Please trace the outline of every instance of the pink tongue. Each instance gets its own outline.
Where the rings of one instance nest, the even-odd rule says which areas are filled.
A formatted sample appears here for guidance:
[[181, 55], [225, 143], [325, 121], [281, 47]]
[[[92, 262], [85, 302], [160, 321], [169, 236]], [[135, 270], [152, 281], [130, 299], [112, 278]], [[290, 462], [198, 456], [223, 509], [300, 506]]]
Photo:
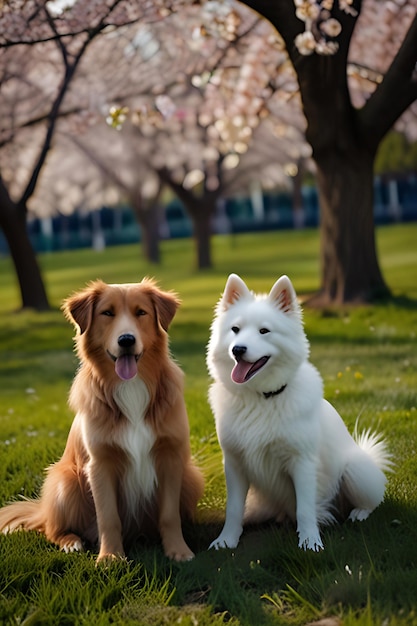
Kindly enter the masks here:
[[134, 355], [124, 355], [117, 358], [115, 364], [115, 370], [118, 376], [123, 380], [128, 380], [133, 378], [137, 373], [137, 367], [136, 360]]
[[254, 364], [246, 361], [242, 359], [236, 363], [233, 369], [231, 374], [232, 380], [236, 383], [244, 383], [246, 380], [246, 376]]

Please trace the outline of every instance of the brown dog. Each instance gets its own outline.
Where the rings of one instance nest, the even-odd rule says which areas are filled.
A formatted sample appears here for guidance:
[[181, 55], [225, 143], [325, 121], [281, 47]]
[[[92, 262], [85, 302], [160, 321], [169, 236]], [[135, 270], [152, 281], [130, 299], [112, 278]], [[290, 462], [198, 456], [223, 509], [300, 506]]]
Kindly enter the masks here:
[[152, 280], [145, 278], [140, 284], [108, 285], [98, 280], [65, 300], [62, 308], [65, 315], [76, 327], [76, 348], [81, 364], [72, 386], [69, 401], [71, 407], [76, 413], [62, 458], [49, 468], [39, 499], [15, 502], [0, 509], [0, 528], [4, 533], [20, 529], [37, 530], [66, 551], [81, 550], [84, 542], [99, 543], [99, 561], [125, 556], [124, 543], [132, 539], [140, 532], [149, 532], [157, 526], [167, 556], [179, 561], [191, 559], [194, 555], [183, 539], [181, 520], [192, 517], [203, 490], [203, 477], [191, 459], [188, 421], [183, 395], [182, 372], [169, 356], [167, 329], [180, 303], [174, 293], [161, 291]]

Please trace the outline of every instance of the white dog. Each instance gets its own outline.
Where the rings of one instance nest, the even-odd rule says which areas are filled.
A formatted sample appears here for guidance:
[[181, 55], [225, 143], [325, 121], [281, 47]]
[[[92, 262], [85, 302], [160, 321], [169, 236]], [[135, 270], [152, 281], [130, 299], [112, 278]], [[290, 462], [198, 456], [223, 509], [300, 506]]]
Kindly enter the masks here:
[[282, 276], [273, 286], [268, 295], [255, 295], [238, 275], [230, 274], [224, 292], [217, 306], [208, 347], [207, 362], [209, 371], [214, 381], [210, 389], [209, 398], [216, 422], [217, 435], [223, 452], [227, 492], [226, 520], [222, 531], [210, 548], [237, 547], [244, 522], [259, 522], [274, 518], [280, 521], [288, 518], [296, 523], [300, 547], [317, 551], [323, 547], [318, 525], [332, 522], [338, 514], [348, 511], [351, 520], [364, 520], [383, 501], [386, 479], [384, 472], [391, 468], [391, 460], [384, 441], [368, 431], [353, 439], [338, 413], [323, 397], [322, 379], [316, 369], [309, 361], [309, 344], [304, 332], [300, 310], [292, 284], [287, 276]]

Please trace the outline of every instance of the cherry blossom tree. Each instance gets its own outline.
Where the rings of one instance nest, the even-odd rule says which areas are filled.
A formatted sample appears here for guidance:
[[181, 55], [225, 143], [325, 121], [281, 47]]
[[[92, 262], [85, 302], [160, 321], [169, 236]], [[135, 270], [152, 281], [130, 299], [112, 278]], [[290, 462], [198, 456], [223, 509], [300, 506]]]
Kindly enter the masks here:
[[378, 146], [387, 132], [417, 98], [417, 5], [416, 0], [379, 2], [371, 0], [281, 0], [277, 3], [267, 0], [241, 0], [247, 5], [269, 20], [285, 40], [287, 51], [297, 74], [304, 112], [307, 122], [306, 136], [312, 148], [316, 166], [321, 212], [321, 290], [315, 299], [316, 304], [325, 304], [369, 301], [390, 293], [378, 264], [373, 221], [373, 165]]
[[42, 0], [12, 0], [2, 4], [0, 12], [0, 60], [2, 133], [0, 140], [0, 147], [11, 146], [11, 151], [18, 149], [20, 131], [26, 131], [33, 126], [44, 124], [38, 135], [39, 139], [31, 159], [25, 150], [25, 159], [29, 158], [20, 171], [21, 179], [15, 176], [8, 163], [8, 150], [2, 150], [0, 182], [0, 225], [7, 240], [16, 271], [22, 298], [22, 307], [30, 307], [40, 310], [49, 308], [48, 298], [36, 257], [27, 234], [26, 225], [28, 202], [35, 192], [39, 177], [51, 148], [59, 115], [70, 115], [81, 111], [76, 92], [70, 93], [71, 84], [86, 51], [91, 44], [103, 31], [124, 25], [155, 14], [155, 4], [146, 0], [133, 5], [125, 0], [109, 0], [105, 2], [85, 0], [57, 0], [49, 2]]
[[[295, 76], [288, 66], [283, 44], [268, 23], [241, 7], [242, 16], [228, 9], [212, 27], [212, 15], [207, 16], [207, 28], [201, 29], [204, 13], [199, 6], [169, 15], [170, 19], [148, 25], [142, 23], [111, 30], [95, 41], [83, 57], [83, 65], [73, 83], [80, 114], [57, 122], [61, 131], [55, 138], [56, 146], [29, 206], [39, 214], [46, 209], [59, 208], [66, 213], [80, 205], [91, 205], [91, 199], [98, 200], [95, 192], [89, 199], [86, 171], [91, 177], [91, 167], [86, 166], [79, 153], [73, 158], [68, 140], [62, 148], [64, 134], [90, 158], [102, 183], [102, 197], [110, 185], [113, 196], [129, 201], [141, 223], [142, 240], [149, 259], [158, 260], [156, 241], [158, 225], [155, 203], [161, 185], [154, 185], [155, 175], [181, 198], [194, 224], [198, 268], [211, 266], [210, 238], [212, 221], [219, 200], [238, 190], [247, 190], [254, 180], [267, 184], [282, 183], [285, 178], [282, 168], [291, 161], [293, 166], [306, 146], [302, 131], [304, 123], [299, 106], [293, 107], [290, 100], [297, 97]], [[123, 129], [110, 138], [103, 127], [103, 112], [106, 102], [119, 101], [123, 105], [110, 107], [108, 124]], [[82, 95], [87, 89], [83, 82], [93, 86], [94, 107], [87, 108]], [[127, 115], [126, 102], [131, 105], [133, 124], [121, 124]], [[184, 30], [195, 34], [188, 40], [183, 36]], [[90, 122], [95, 108], [95, 124]]]
[[[176, 28], [180, 36], [184, 31], [184, 21], [192, 37], [181, 41], [175, 81], [162, 90], [131, 101], [119, 99], [133, 111], [131, 119], [140, 143], [146, 142], [149, 166], [157, 172], [162, 182], [171, 188], [183, 203], [192, 221], [197, 253], [197, 267], [204, 268], [212, 266], [210, 242], [211, 226], [219, 201], [236, 189], [236, 184], [247, 191], [255, 180], [261, 184], [282, 182], [284, 166], [290, 161], [294, 164], [309, 151], [303, 136], [304, 122], [299, 104], [291, 102], [297, 91], [295, 76], [288, 64], [282, 40], [267, 23], [241, 7], [239, 13], [230, 4], [224, 4], [219, 14], [219, 3], [208, 3], [200, 7], [183, 7], [170, 22], [171, 31]], [[127, 107], [113, 108], [111, 122], [118, 126], [120, 113], [125, 116]]]

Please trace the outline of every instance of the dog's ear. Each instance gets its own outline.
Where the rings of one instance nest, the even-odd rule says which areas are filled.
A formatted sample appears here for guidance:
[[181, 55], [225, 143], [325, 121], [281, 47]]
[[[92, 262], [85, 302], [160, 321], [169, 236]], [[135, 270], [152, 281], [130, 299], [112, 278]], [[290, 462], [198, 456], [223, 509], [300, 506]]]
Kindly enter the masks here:
[[171, 291], [167, 292], [160, 289], [154, 279], [146, 277], [141, 282], [141, 284], [146, 287], [155, 308], [157, 319], [164, 331], [168, 331], [169, 326], [181, 302], [177, 294]]
[[160, 324], [165, 331], [168, 331], [169, 326], [181, 302], [174, 292], [166, 292], [155, 289], [152, 297], [157, 312], [157, 316]]
[[237, 274], [230, 274], [227, 280], [221, 301], [224, 311], [231, 305], [244, 296], [252, 295], [246, 284]]
[[271, 289], [268, 297], [283, 313], [293, 313], [299, 311], [299, 306], [294, 288], [288, 276], [282, 275], [275, 283]]
[[93, 315], [94, 306], [98, 298], [103, 292], [106, 286], [104, 282], [98, 280], [91, 283], [85, 288], [75, 293], [64, 300], [61, 308], [67, 320], [73, 324], [79, 331], [79, 334], [83, 334], [90, 326]]

